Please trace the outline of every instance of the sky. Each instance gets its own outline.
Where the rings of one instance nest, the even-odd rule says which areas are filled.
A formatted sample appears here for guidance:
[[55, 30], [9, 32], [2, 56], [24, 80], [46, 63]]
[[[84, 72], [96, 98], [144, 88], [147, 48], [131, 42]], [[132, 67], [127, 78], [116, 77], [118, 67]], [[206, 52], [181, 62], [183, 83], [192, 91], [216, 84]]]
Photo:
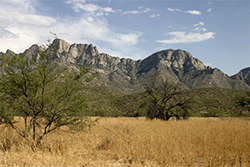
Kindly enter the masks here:
[[46, 44], [47, 39], [53, 39], [55, 33], [58, 38], [63, 39], [71, 44], [76, 43], [92, 44], [96, 46], [101, 53], [107, 53], [113, 56], [118, 57], [130, 58], [136, 60], [146, 58], [155, 52], [167, 49], [181, 49], [187, 51], [200, 60], [206, 65], [214, 68], [218, 68], [227, 74], [232, 75], [244, 68], [250, 66], [250, 0], [145, 0], [0, 0], [0, 51], [4, 52], [9, 49], [17, 53], [22, 52], [33, 44]]

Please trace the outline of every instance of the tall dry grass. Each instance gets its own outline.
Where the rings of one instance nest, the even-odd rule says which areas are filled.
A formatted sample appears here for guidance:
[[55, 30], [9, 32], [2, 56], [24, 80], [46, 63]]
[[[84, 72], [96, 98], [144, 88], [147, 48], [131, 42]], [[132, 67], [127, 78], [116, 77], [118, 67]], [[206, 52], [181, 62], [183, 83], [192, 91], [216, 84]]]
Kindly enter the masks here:
[[168, 121], [168, 122], [157, 120], [149, 121], [144, 118], [134, 119], [136, 118], [102, 118], [96, 126], [88, 133], [84, 132], [72, 134], [67, 133], [63, 131], [59, 131], [46, 137], [43, 141], [41, 147], [35, 147], [25, 141], [20, 139], [14, 131], [9, 129], [1, 129], [0, 140], [0, 166], [87, 166], [93, 167], [102, 166], [113, 166], [117, 167], [122, 166], [188, 166], [250, 166], [250, 120], [235, 118], [228, 119], [198, 118], [194, 118], [187, 121]]

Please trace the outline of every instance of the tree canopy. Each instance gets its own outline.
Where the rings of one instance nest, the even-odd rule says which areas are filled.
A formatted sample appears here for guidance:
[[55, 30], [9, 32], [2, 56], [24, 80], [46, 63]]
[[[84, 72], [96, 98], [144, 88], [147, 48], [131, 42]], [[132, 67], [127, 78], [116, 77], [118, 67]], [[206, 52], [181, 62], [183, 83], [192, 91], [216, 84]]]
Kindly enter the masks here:
[[[12, 53], [8, 55], [1, 56], [0, 67], [0, 123], [5, 124], [13, 128], [23, 137], [27, 139], [32, 139], [39, 142], [44, 136], [58, 129], [63, 126], [67, 126], [72, 130], [81, 130], [87, 127], [94, 125], [93, 121], [86, 117], [75, 117], [83, 110], [86, 105], [86, 101], [83, 95], [82, 88], [83, 82], [88, 81], [90, 77], [86, 77], [88, 70], [82, 66], [77, 69], [71, 69], [57, 63], [53, 58], [53, 57], [56, 52], [56, 48], [51, 44], [47, 48], [43, 46], [37, 47], [37, 54], [34, 54], [30, 57], [24, 54], [16, 54]], [[23, 118], [23, 126], [20, 125], [20, 119], [16, 119], [15, 116], [19, 116]]]
[[153, 119], [156, 118], [164, 120], [168, 120], [173, 117], [177, 119], [182, 119], [180, 118], [186, 119], [188, 116], [188, 109], [189, 107], [188, 103], [190, 99], [190, 97], [188, 96], [186, 91], [182, 88], [180, 83], [174, 84], [166, 80], [159, 83], [156, 83], [150, 86], [145, 86], [146, 92], [150, 97], [149, 106], [146, 115], [149, 119]]

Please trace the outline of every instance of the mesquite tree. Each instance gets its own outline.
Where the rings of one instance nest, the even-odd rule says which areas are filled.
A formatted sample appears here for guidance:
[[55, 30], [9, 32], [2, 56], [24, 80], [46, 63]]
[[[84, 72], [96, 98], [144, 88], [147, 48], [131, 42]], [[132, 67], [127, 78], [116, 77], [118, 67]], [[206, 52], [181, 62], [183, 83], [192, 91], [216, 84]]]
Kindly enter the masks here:
[[186, 119], [188, 116], [188, 111], [189, 107], [188, 103], [190, 99], [190, 97], [188, 96], [186, 91], [182, 88], [180, 83], [174, 84], [166, 80], [161, 82], [152, 84], [151, 86], [146, 86], [145, 88], [150, 100], [149, 102], [149, 106], [146, 114], [147, 118], [152, 119], [156, 118], [164, 120], [168, 120], [172, 117], [174, 117], [178, 120], [182, 118], [182, 119]]
[[[37, 47], [37, 54], [30, 57], [23, 54], [16, 54], [12, 53], [8, 55], [1, 56], [0, 65], [0, 123], [8, 125], [17, 131], [20, 135], [26, 139], [35, 141], [39, 143], [45, 135], [58, 129], [63, 126], [67, 126], [73, 130], [80, 130], [95, 124], [88, 117], [77, 117], [78, 113], [82, 112], [83, 108], [86, 104], [86, 101], [83, 96], [82, 87], [87, 71], [83, 68], [77, 70], [58, 63], [53, 59], [56, 49], [53, 45], [49, 45], [48, 48], [42, 47]], [[17, 118], [14, 116], [20, 116]]]

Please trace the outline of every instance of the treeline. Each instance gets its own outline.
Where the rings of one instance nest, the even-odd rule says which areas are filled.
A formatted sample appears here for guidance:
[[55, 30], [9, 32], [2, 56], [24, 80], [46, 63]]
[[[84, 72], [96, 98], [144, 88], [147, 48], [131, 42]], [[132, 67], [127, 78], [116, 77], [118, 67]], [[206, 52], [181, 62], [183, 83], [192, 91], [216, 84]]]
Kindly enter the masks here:
[[[191, 96], [189, 103], [188, 112], [188, 116], [199, 117], [220, 117], [243, 116], [250, 116], [249, 110], [250, 98], [250, 93], [246, 91], [220, 88], [199, 88], [201, 89], [188, 90], [187, 93]], [[146, 116], [149, 106], [150, 102], [150, 98], [148, 94], [144, 92], [129, 94], [124, 94], [111, 88], [103, 86], [99, 86], [97, 87], [85, 87], [85, 94], [88, 104], [86, 108], [86, 112], [92, 116], [102, 116], [121, 117], [119, 116], [135, 117]]]

